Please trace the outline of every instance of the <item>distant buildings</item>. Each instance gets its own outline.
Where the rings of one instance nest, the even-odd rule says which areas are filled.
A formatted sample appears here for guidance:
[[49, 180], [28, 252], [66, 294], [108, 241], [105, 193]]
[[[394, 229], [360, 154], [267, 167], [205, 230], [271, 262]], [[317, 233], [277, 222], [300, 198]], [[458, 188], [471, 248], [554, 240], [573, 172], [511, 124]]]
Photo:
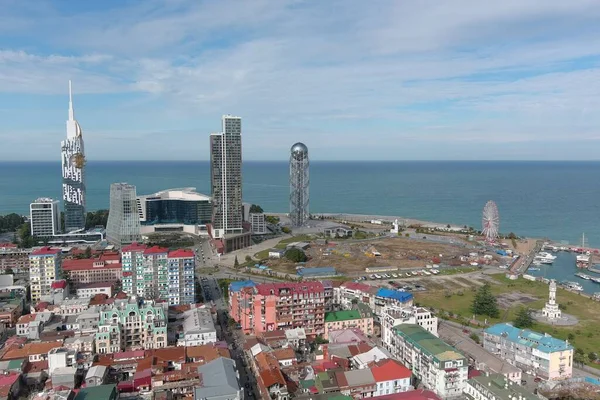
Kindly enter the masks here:
[[74, 115], [71, 86], [71, 81], [69, 81], [69, 116], [66, 124], [67, 132], [67, 139], [61, 142], [62, 179], [65, 220], [65, 224], [64, 229], [66, 233], [85, 228], [85, 199], [86, 195], [85, 180], [85, 153], [81, 127], [75, 119]]
[[468, 400], [506, 399], [533, 400], [538, 400], [539, 397], [530, 392], [518, 383], [513, 383], [501, 374], [495, 374], [493, 375], [483, 375], [472, 378], [467, 381], [464, 390], [464, 394]]
[[100, 354], [115, 353], [131, 349], [155, 349], [167, 347], [167, 320], [163, 306], [156, 305], [152, 300], [146, 300], [142, 303], [136, 298], [116, 300], [111, 308], [106, 308], [100, 312], [100, 319], [97, 332], [95, 335], [97, 352]]
[[422, 307], [411, 306], [411, 307], [388, 306], [383, 308], [379, 316], [381, 327], [382, 343], [386, 349], [391, 350], [395, 344], [395, 339], [396, 335], [393, 329], [396, 326], [403, 324], [417, 324], [435, 336], [438, 337], [438, 318], [430, 311]]
[[190, 188], [172, 189], [165, 190], [150, 195], [138, 196], [137, 199], [139, 215], [139, 219], [141, 223], [141, 232], [145, 234], [159, 231], [162, 232], [166, 231], [183, 232], [198, 235], [208, 235], [207, 225], [211, 223], [212, 215], [212, 201], [209, 196], [196, 192], [195, 188], [189, 187]]
[[119, 253], [103, 253], [99, 258], [85, 259], [65, 259], [62, 263], [62, 270], [71, 283], [78, 287], [82, 285], [121, 281], [123, 276]]
[[48, 198], [39, 198], [30, 204], [30, 228], [31, 236], [42, 238], [48, 238], [61, 232], [60, 220], [59, 201]]
[[31, 300], [33, 304], [37, 303], [43, 296], [51, 294], [52, 289], [51, 286], [54, 281], [60, 278], [61, 272], [61, 250], [48, 247], [43, 247], [34, 251], [29, 255], [30, 271], [30, 278]]
[[20, 249], [17, 245], [10, 243], [0, 243], [0, 272], [4, 274], [8, 270], [15, 274], [24, 273], [29, 274], [29, 255], [32, 250], [30, 249]]
[[560, 380], [572, 377], [574, 347], [566, 341], [554, 338], [547, 334], [542, 334], [526, 329], [522, 330], [506, 323], [501, 323], [490, 327], [484, 330], [483, 345], [485, 349], [505, 360], [526, 372], [547, 380]]
[[180, 250], [172, 251], [157, 246], [151, 247], [134, 243], [122, 249], [122, 272], [123, 276], [122, 285], [123, 291], [130, 295], [136, 295], [148, 299], [161, 299], [168, 301], [169, 305], [188, 304], [193, 303], [195, 299], [195, 287], [194, 283], [195, 265], [195, 257], [193, 252], [188, 250]]
[[461, 396], [466, 381], [468, 377], [468, 359], [455, 349], [420, 326], [415, 324], [403, 324], [393, 328], [394, 336], [389, 350], [396, 359], [412, 370], [415, 377], [422, 383], [425, 388], [433, 391], [442, 398], [449, 398]]
[[245, 284], [237, 283], [230, 286], [229, 300], [231, 317], [240, 324], [243, 331], [247, 333], [257, 333], [279, 329], [304, 328], [307, 336], [321, 335], [325, 333], [324, 327], [325, 305], [326, 301], [324, 287], [321, 282], [281, 283], [272, 283], [255, 285], [251, 282]]
[[269, 233], [266, 226], [265, 215], [262, 213], [249, 213], [249, 221], [251, 225], [251, 230], [252, 234], [257, 235], [261, 235]]
[[136, 190], [135, 186], [125, 183], [112, 183], [110, 189], [110, 207], [107, 225], [107, 238], [109, 242], [120, 246], [133, 243], [141, 240], [140, 222], [138, 212]]
[[308, 148], [302, 143], [296, 143], [291, 148], [289, 185], [290, 183], [290, 216], [293, 226], [299, 227], [304, 226], [310, 217], [309, 210], [309, 167]]
[[222, 118], [222, 132], [210, 134], [211, 168], [211, 181], [213, 204], [213, 221], [214, 237], [221, 239], [229, 234], [239, 234], [243, 233], [242, 222], [242, 140], [241, 118], [225, 114]]

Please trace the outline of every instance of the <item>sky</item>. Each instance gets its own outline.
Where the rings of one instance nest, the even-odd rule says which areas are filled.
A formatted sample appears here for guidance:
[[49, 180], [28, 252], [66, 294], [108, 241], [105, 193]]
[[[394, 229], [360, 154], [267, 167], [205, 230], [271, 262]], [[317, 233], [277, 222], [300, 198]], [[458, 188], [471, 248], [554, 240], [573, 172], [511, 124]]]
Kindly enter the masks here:
[[285, 160], [294, 142], [306, 143], [312, 160], [600, 160], [600, 69], [600, 10], [597, 0], [507, 0], [491, 2], [476, 0], [365, 1], [361, 0], [114, 0], [92, 1], [70, 0], [0, 0], [0, 142], [0, 160], [60, 160], [60, 142], [66, 135], [69, 78], [73, 81], [75, 115], [83, 130], [88, 160], [208, 160], [209, 133], [221, 130], [221, 114], [242, 116], [244, 160]]

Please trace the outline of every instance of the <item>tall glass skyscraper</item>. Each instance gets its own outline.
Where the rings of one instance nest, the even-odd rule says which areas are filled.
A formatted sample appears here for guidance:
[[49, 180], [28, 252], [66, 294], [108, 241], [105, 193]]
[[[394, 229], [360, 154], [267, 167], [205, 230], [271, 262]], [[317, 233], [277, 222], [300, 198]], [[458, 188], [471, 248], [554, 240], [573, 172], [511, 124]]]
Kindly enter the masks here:
[[290, 164], [290, 174], [289, 178], [290, 190], [290, 216], [293, 226], [299, 227], [305, 225], [309, 218], [309, 160], [307, 147], [302, 143], [296, 143], [291, 147]]
[[110, 206], [109, 215], [107, 223], [107, 238], [109, 242], [118, 245], [130, 244], [134, 242], [141, 241], [141, 233], [136, 192], [136, 186], [125, 183], [112, 183], [110, 189]]
[[225, 114], [222, 118], [222, 132], [210, 134], [211, 166], [211, 181], [213, 205], [213, 211], [212, 215], [214, 234], [215, 238], [221, 238], [228, 234], [237, 234], [243, 232], [242, 221], [243, 217], [242, 192], [242, 151], [241, 118]]
[[65, 220], [64, 225], [65, 232], [70, 232], [85, 228], [85, 199], [86, 195], [85, 182], [85, 153], [81, 127], [75, 119], [74, 114], [72, 96], [71, 81], [69, 81], [69, 108], [68, 119], [66, 123], [67, 133], [67, 139], [61, 142], [61, 155], [63, 196]]

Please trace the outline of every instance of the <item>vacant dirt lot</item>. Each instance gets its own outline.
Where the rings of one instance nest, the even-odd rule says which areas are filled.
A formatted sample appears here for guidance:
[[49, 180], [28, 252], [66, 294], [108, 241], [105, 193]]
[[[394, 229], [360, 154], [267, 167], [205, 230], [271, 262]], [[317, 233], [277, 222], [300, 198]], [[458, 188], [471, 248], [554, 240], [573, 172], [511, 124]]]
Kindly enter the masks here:
[[[470, 265], [468, 261], [461, 261], [461, 256], [466, 256], [472, 251], [461, 245], [400, 237], [374, 240], [358, 241], [333, 240], [327, 244], [321, 244], [311, 243], [311, 247], [305, 252], [310, 260], [306, 263], [306, 267], [325, 266], [331, 266], [337, 268], [341, 272], [351, 275], [364, 274], [366, 267], [383, 266], [396, 266], [401, 269], [422, 268], [429, 264], [442, 264], [454, 266]], [[274, 269], [289, 272], [295, 272], [295, 264], [282, 260], [270, 260], [269, 265]]]

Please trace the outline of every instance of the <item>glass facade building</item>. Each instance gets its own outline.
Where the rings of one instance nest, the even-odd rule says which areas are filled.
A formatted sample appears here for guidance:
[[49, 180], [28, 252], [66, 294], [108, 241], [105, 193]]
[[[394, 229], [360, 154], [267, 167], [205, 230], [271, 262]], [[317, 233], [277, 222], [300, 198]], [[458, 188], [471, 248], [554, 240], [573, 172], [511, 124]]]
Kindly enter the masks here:
[[150, 197], [145, 199], [145, 219], [141, 225], [171, 224], [198, 225], [204, 225], [211, 222], [212, 212], [212, 206], [210, 200], [184, 200], [153, 198]]

